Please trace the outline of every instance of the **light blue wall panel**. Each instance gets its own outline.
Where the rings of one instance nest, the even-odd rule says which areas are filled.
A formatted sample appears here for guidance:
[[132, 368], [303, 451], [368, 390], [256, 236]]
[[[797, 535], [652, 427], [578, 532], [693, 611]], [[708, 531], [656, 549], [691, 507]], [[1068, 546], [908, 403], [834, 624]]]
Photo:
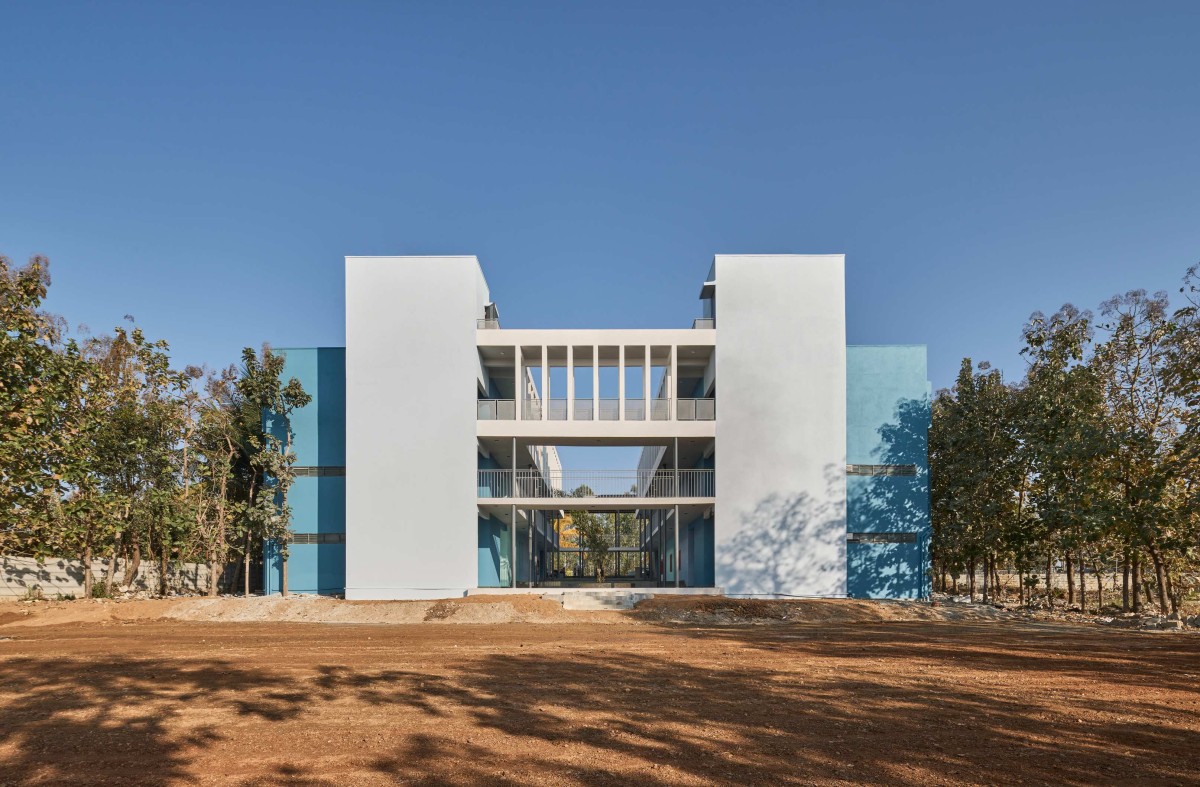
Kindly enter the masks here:
[[510, 583], [508, 567], [510, 563], [509, 559], [510, 539], [507, 526], [494, 518], [480, 519], [478, 524], [479, 530], [478, 555], [479, 566], [478, 587], [508, 587]]
[[[283, 379], [297, 378], [312, 399], [308, 405], [293, 412], [290, 417], [296, 465], [302, 467], [345, 467], [345, 348], [288, 348], [277, 351], [285, 356]], [[289, 493], [289, 504], [292, 510], [291, 530], [295, 533], [345, 533], [345, 476], [304, 477], [296, 479]], [[336, 594], [345, 592], [345, 544], [299, 544], [293, 543], [289, 548], [288, 575], [290, 592]], [[274, 544], [266, 544], [264, 551], [264, 586], [267, 593], [280, 592], [282, 580], [282, 563]], [[267, 413], [264, 418], [268, 429], [281, 439], [285, 436], [285, 423]]]
[[916, 465], [916, 476], [849, 476], [847, 480], [847, 531], [854, 533], [912, 533], [915, 543], [874, 544], [850, 543], [847, 549], [849, 595], [856, 597], [903, 598], [928, 597], [930, 589], [928, 572], [929, 504], [928, 475], [928, 432], [930, 420], [930, 388], [927, 378], [926, 348], [922, 346], [871, 346], [848, 346], [847, 359], [847, 463], [866, 465]]

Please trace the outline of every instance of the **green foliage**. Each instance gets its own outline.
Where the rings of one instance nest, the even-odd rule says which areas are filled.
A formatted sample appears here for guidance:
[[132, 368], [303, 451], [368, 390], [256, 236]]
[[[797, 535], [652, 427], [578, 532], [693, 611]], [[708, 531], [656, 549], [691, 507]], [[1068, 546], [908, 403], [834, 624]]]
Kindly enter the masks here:
[[264, 347], [261, 356], [248, 347], [243, 353], [243, 368], [210, 373], [195, 367], [174, 369], [166, 341], [149, 339], [137, 325], [119, 326], [110, 334], [77, 339], [66, 337], [62, 320], [41, 310], [49, 285], [49, 262], [40, 256], [19, 268], [0, 256], [0, 534], [3, 552], [37, 557], [74, 556], [85, 562], [85, 596], [110, 596], [118, 579], [110, 567], [102, 584], [94, 584], [90, 561], [156, 559], [164, 579], [172, 561], [208, 561], [214, 575], [234, 554], [248, 563], [265, 538], [286, 544], [290, 515], [286, 496], [293, 477], [289, 414], [311, 400], [297, 380], [280, 380], [284, 359]]
[[[1129, 592], [1150, 591], [1161, 610], [1177, 610], [1180, 588], [1197, 570], [1200, 516], [1197, 434], [1200, 430], [1200, 289], [1195, 266], [1187, 272], [1182, 290], [1188, 304], [1171, 313], [1166, 294], [1135, 290], [1103, 303], [1097, 318], [1068, 304], [1051, 316], [1034, 313], [1022, 332], [1028, 367], [1020, 384], [1006, 384], [997, 372], [965, 359], [954, 387], [938, 393], [934, 403], [930, 447], [935, 573], [955, 576], [1002, 561], [1024, 576], [1022, 595], [1038, 586], [1033, 569], [1046, 566], [1047, 584], [1056, 562], [1095, 569], [1119, 566], [1130, 575], [1122, 603], [1129, 605]], [[1154, 575], [1145, 579], [1135, 568], [1149, 564]]]

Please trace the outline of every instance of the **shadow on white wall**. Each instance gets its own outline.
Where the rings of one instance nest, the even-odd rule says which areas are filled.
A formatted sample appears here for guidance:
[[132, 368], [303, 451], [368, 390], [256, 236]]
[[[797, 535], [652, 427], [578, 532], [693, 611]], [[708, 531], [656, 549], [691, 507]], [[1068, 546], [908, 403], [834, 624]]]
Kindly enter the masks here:
[[846, 501], [843, 481], [833, 464], [825, 467], [826, 489], [819, 499], [807, 492], [799, 492], [788, 495], [771, 495], [758, 502], [754, 508], [739, 515], [735, 536], [718, 547], [718, 567], [724, 590], [728, 595], [767, 595], [838, 596], [846, 594]]

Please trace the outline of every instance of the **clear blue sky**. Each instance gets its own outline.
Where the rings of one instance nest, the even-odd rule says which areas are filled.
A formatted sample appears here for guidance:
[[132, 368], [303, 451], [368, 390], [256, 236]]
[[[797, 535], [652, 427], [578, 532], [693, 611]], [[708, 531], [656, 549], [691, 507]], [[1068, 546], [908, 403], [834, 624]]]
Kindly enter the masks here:
[[0, 7], [0, 251], [19, 262], [35, 251], [51, 256], [54, 279], [50, 308], [99, 332], [132, 313], [152, 336], [170, 340], [178, 363], [233, 363], [243, 345], [343, 344], [342, 257], [348, 254], [477, 254], [508, 327], [684, 326], [700, 312], [696, 291], [714, 253], [846, 252], [850, 343], [928, 343], [934, 386], [948, 385], [963, 354], [993, 361], [1017, 377], [1019, 328], [1030, 312], [1072, 301], [1087, 307], [1128, 288], [1175, 289], [1183, 269], [1200, 258], [1200, 3], [801, 3], [319, 3], [3, 3]]

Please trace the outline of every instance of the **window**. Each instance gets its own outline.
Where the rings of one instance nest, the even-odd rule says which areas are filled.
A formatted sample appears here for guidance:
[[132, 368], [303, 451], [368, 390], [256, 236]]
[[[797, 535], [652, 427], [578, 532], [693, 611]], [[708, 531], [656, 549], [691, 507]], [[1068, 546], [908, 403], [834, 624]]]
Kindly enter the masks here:
[[291, 544], [340, 544], [345, 543], [345, 533], [292, 533], [291, 538]]
[[847, 475], [852, 476], [917, 476], [917, 465], [879, 465], [847, 464]]
[[293, 470], [296, 477], [344, 477], [347, 469], [343, 466], [294, 466]]
[[915, 543], [917, 534], [912, 532], [881, 532], [877, 533], [849, 533], [846, 540], [851, 543], [883, 544], [902, 543]]

